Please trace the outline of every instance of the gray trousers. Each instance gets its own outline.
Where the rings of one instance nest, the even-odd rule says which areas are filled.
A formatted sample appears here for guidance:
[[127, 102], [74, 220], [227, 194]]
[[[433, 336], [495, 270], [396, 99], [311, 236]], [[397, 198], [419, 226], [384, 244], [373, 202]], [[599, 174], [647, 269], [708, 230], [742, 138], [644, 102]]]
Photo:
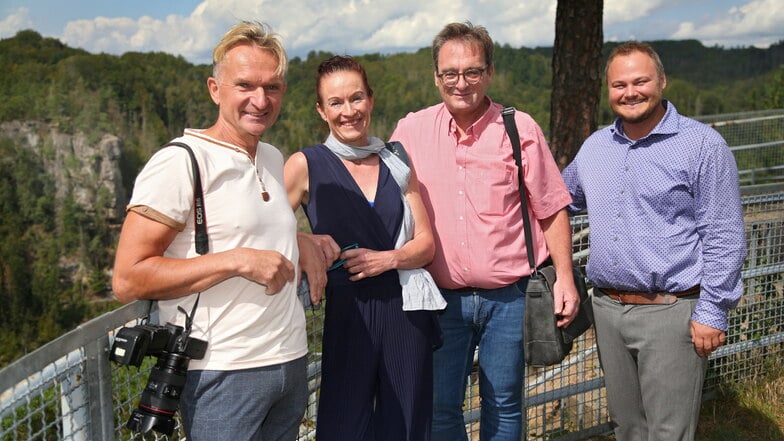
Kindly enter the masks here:
[[180, 404], [182, 419], [188, 441], [296, 441], [308, 398], [307, 375], [307, 356], [292, 361], [270, 366], [230, 371], [202, 370], [189, 371]]
[[693, 441], [701, 404], [702, 388], [707, 366], [707, 358], [697, 356], [690, 334], [690, 318], [697, 301], [696, 297], [682, 298], [670, 305], [625, 305], [615, 301], [594, 289], [593, 309], [600, 359], [604, 374], [610, 414], [617, 441]]

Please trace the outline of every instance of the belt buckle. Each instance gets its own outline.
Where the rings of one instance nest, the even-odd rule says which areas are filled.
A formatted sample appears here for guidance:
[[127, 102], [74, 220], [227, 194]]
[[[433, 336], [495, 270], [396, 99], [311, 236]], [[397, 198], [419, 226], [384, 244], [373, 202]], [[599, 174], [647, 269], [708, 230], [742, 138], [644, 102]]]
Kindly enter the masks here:
[[[620, 294], [622, 293], [616, 291], [617, 293], [618, 294], [614, 294], [605, 289], [599, 288], [602, 292], [614, 302], [621, 305], [625, 305], [625, 304], [622, 299], [624, 294]], [[617, 295], [617, 300], [616, 298]]]

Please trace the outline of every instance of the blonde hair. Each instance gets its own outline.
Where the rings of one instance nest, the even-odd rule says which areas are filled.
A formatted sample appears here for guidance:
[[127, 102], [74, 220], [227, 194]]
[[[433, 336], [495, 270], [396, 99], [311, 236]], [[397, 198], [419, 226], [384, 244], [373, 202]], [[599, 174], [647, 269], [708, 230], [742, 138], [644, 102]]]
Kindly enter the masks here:
[[272, 31], [270, 27], [263, 23], [252, 21], [242, 21], [231, 28], [221, 39], [213, 51], [213, 76], [217, 78], [220, 72], [221, 67], [227, 52], [235, 46], [243, 44], [248, 44], [270, 52], [277, 59], [278, 65], [275, 73], [284, 79], [287, 72], [288, 62], [286, 52], [282, 44], [280, 36]]

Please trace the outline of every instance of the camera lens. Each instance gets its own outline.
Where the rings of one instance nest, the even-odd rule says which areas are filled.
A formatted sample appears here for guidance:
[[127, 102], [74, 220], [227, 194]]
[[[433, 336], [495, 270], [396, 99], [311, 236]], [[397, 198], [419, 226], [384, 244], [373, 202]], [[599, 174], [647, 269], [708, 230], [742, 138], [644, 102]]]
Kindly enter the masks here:
[[175, 426], [174, 416], [179, 406], [179, 402], [186, 379], [188, 365], [191, 359], [202, 359], [206, 353], [207, 341], [188, 337], [189, 329], [185, 331], [179, 326], [167, 322], [166, 326], [148, 325], [138, 325], [130, 328], [124, 327], [119, 331], [113, 343], [109, 358], [113, 361], [122, 364], [140, 366], [144, 356], [150, 355], [158, 357], [156, 364], [150, 371], [147, 384], [141, 395], [140, 402], [125, 426], [136, 432], [145, 433], [153, 429], [164, 434], [171, 436]]
[[137, 409], [132, 416], [127, 425], [130, 429], [140, 432], [145, 432], [153, 428], [163, 433], [171, 435], [174, 425], [173, 417], [178, 407], [181, 395], [186, 379], [186, 375], [189, 358], [183, 354], [175, 353], [164, 353], [159, 357], [155, 366], [151, 369], [147, 385], [142, 393]]

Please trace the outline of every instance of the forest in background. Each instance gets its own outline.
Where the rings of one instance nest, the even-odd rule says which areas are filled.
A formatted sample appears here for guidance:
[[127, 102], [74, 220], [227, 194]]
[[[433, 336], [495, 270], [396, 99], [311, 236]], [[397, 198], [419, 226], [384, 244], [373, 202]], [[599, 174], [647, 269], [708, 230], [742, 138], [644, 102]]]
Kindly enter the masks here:
[[[217, 112], [206, 91], [206, 81], [212, 66], [191, 64], [181, 57], [160, 53], [92, 54], [31, 31], [22, 31], [12, 38], [0, 40], [0, 122], [41, 121], [63, 133], [79, 133], [96, 142], [109, 133], [123, 140], [119, 163], [127, 196], [140, 166], [166, 141], [181, 134], [184, 127], [205, 127], [213, 123]], [[88, 319], [116, 306], [109, 288], [110, 271], [119, 224], [104, 217], [106, 198], [98, 198], [88, 211], [77, 205], [69, 195], [59, 202], [53, 196], [56, 183], [39, 156], [0, 133], [0, 300], [0, 331], [5, 337], [0, 349], [0, 367]], [[651, 41], [661, 56], [669, 82], [664, 97], [673, 101], [681, 113], [693, 116], [784, 107], [784, 40], [767, 49], [706, 47], [696, 41]], [[371, 133], [386, 139], [401, 116], [440, 101], [433, 82], [430, 48], [411, 53], [358, 55], [365, 67], [376, 97]], [[552, 48], [514, 48], [507, 45], [495, 47], [496, 72], [489, 94], [496, 101], [529, 112], [547, 133], [550, 107]], [[287, 154], [322, 140], [326, 133], [315, 110], [314, 78], [317, 64], [332, 53], [312, 52], [305, 57], [290, 60], [287, 91], [279, 121], [263, 138]], [[599, 114], [600, 126], [609, 123], [613, 118], [603, 91]], [[67, 268], [78, 263], [84, 277], [73, 278]], [[614, 43], [604, 44], [605, 57]]]

